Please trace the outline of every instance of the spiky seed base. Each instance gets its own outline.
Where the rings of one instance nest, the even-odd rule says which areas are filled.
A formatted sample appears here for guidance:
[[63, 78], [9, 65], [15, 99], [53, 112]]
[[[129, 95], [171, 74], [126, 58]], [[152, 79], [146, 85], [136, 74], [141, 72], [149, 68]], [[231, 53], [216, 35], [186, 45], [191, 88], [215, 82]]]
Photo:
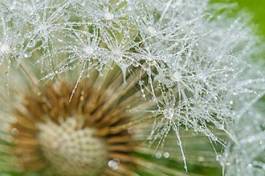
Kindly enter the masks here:
[[[56, 175], [73, 176], [80, 176], [88, 173], [88, 175], [130, 175], [130, 168], [134, 167], [134, 158], [132, 155], [136, 146], [133, 135], [128, 129], [132, 122], [131, 117], [126, 111], [127, 106], [139, 101], [136, 97], [137, 92], [133, 93], [132, 87], [134, 87], [135, 81], [130, 80], [131, 84], [122, 85], [122, 77], [118, 74], [115, 79], [107, 83], [101, 80], [91, 80], [85, 79], [79, 82], [77, 86], [62, 81], [50, 84], [41, 89], [39, 94], [30, 92], [24, 97], [24, 101], [21, 105], [15, 109], [15, 114], [16, 120], [12, 125], [12, 131], [16, 130], [12, 137], [15, 144], [14, 151], [20, 164], [25, 171], [33, 171], [48, 170]], [[131, 94], [124, 96], [128, 91]]]
[[49, 121], [38, 126], [39, 131], [38, 138], [41, 148], [45, 157], [49, 162], [55, 171], [61, 175], [69, 175], [73, 176], [89, 174], [89, 175], [93, 176], [99, 173], [103, 170], [107, 160], [107, 147], [103, 139], [98, 138], [95, 136], [95, 130], [91, 128], [78, 129], [80, 125], [78, 123], [76, 118], [72, 117], [67, 119], [63, 122], [59, 124]]

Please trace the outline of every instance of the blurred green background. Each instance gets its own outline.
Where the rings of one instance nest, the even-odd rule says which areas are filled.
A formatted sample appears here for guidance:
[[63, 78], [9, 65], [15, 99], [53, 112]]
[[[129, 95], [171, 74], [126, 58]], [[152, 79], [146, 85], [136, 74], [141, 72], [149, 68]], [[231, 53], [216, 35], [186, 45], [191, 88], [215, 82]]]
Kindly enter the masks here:
[[251, 18], [251, 20], [250, 22], [252, 26], [254, 26], [255, 29], [254, 29], [260, 37], [262, 37], [265, 42], [265, 0], [212, 0], [212, 2], [230, 2], [238, 4], [236, 5], [238, 6], [234, 9], [231, 9], [231, 13], [232, 15], [236, 15], [239, 11], [246, 11], [250, 14]]
[[[234, 17], [238, 15], [238, 13], [243, 12], [241, 11], [246, 12], [249, 14], [250, 18], [249, 24], [253, 29], [258, 36], [260, 37], [262, 45], [265, 45], [265, 0], [210, 0], [210, 2], [217, 3], [233, 3], [236, 5], [235, 8], [229, 9], [231, 10], [227, 13], [233, 17]], [[265, 50], [258, 54], [258, 59], [257, 61], [265, 67]], [[265, 95], [262, 99], [263, 104], [260, 106], [265, 106]], [[264, 111], [265, 113], [265, 108], [261, 107]]]

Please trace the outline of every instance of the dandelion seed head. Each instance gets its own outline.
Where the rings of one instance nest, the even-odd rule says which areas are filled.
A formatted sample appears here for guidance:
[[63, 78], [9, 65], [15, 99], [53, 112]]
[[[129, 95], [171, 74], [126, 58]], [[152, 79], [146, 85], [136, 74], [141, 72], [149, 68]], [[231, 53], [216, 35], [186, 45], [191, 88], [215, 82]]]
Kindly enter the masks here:
[[[28, 1], [18, 0], [13, 2], [7, 1], [2, 1], [0, 14], [4, 16], [1, 37], [9, 33], [13, 34], [6, 36], [19, 36], [18, 38], [12, 37], [11, 44], [0, 42], [0, 55], [6, 55], [11, 53], [15, 60], [32, 62], [30, 67], [34, 64], [34, 71], [40, 74], [41, 80], [50, 81], [61, 75], [70, 74], [75, 69], [78, 78], [75, 88], [79, 86], [79, 81], [86, 77], [94, 77], [89, 75], [90, 71], [96, 69], [104, 80], [107, 70], [114, 64], [121, 69], [124, 85], [141, 83], [140, 87], [134, 86], [145, 100], [154, 104], [151, 109], [145, 110], [152, 112], [154, 123], [148, 139], [152, 141], [159, 141], [159, 146], [164, 142], [167, 135], [174, 132], [184, 161], [185, 157], [181, 139], [180, 129], [185, 128], [204, 135], [214, 142], [220, 142], [213, 129], [216, 128], [228, 132], [229, 124], [241, 118], [265, 93], [265, 84], [264, 73], [255, 67], [251, 61], [252, 56], [259, 51], [258, 40], [247, 26], [243, 16], [239, 15], [238, 19], [227, 19], [221, 13], [214, 21], [208, 11], [208, 1], [180, 0], [138, 0], [128, 1], [120, 0], [110, 1], [106, 0], [92, 1], [73, 0], [43, 1], [38, 0]], [[139, 72], [140, 78], [132, 78], [133, 72]], [[11, 7], [8, 15], [4, 7]], [[226, 6], [214, 7], [221, 10]]]

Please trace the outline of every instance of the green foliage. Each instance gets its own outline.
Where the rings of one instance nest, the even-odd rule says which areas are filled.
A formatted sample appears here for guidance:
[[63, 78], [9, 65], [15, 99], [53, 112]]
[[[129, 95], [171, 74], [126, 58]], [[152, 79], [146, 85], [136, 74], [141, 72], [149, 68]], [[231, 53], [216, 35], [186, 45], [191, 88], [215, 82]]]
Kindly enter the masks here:
[[249, 12], [252, 18], [251, 19], [251, 25], [254, 25], [256, 28], [258, 34], [260, 34], [265, 40], [265, 18], [264, 20], [265, 14], [265, 0], [212, 0], [212, 2], [230, 2], [235, 3], [238, 5], [237, 8], [236, 8], [232, 10], [234, 15], [236, 15], [236, 13], [243, 10]]

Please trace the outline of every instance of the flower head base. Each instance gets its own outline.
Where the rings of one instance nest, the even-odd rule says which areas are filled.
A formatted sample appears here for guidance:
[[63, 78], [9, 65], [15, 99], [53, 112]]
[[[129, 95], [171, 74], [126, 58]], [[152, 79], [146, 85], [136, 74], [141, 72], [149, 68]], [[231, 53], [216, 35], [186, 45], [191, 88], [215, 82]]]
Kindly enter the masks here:
[[57, 174], [62, 175], [76, 176], [88, 174], [93, 175], [99, 174], [103, 170], [107, 160], [107, 146], [101, 138], [95, 136], [95, 130], [87, 128], [82, 129], [78, 129], [80, 126], [75, 118], [69, 118], [64, 122], [59, 125], [52, 122], [48, 122], [44, 124], [39, 124], [39, 134], [36, 141], [39, 141], [40, 147], [43, 152], [43, 155], [48, 161], [56, 172]]
[[[134, 123], [130, 120], [130, 116], [126, 111], [126, 100], [112, 100], [109, 93], [113, 93], [113, 89], [106, 87], [106, 89], [97, 90], [94, 84], [91, 84], [91, 80], [82, 80], [73, 94], [74, 87], [69, 84], [64, 82], [54, 83], [46, 87], [38, 94], [29, 94], [25, 96], [23, 106], [15, 109], [15, 121], [12, 125], [13, 135], [13, 139], [15, 146], [13, 150], [16, 155], [22, 169], [36, 171], [49, 168], [49, 172], [53, 172], [59, 175], [74, 176], [72, 175], [81, 176], [86, 174], [95, 175], [111, 172], [117, 171], [118, 167], [132, 167], [134, 164], [131, 154], [136, 146], [136, 142], [132, 133], [128, 131], [127, 127], [130, 127], [129, 123]], [[112, 169], [112, 165], [108, 166], [109, 161], [117, 161], [119, 164]], [[114, 80], [115, 83], [111, 85], [116, 87], [121, 81]], [[109, 101], [115, 101], [115, 105], [109, 103]], [[131, 101], [135, 99], [131, 97]], [[125, 168], [124, 172], [128, 172]]]

